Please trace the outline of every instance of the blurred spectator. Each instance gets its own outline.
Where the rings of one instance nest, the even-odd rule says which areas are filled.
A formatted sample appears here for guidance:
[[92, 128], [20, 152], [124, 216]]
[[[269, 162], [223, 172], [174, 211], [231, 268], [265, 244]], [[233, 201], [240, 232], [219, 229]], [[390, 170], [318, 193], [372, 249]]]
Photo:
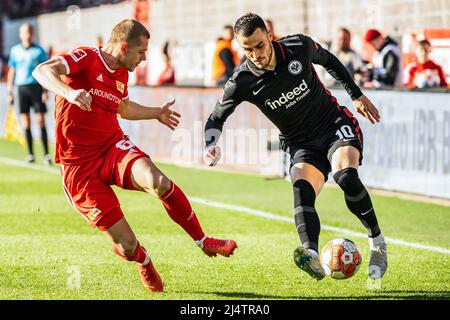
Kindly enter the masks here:
[[376, 51], [372, 60], [373, 67], [372, 72], [372, 81], [364, 84], [365, 87], [373, 87], [390, 86], [401, 85], [402, 70], [401, 69], [401, 53], [398, 44], [388, 36], [384, 37], [377, 29], [369, 29], [365, 35], [365, 41], [369, 43]]
[[217, 38], [216, 46], [213, 57], [212, 66], [212, 78], [215, 82], [216, 86], [222, 87], [228, 80], [233, 74], [235, 66], [238, 64], [240, 60], [237, 53], [232, 46], [232, 41], [234, 38], [234, 31], [232, 25], [227, 25], [223, 27], [223, 32], [222, 37]]
[[98, 47], [102, 47], [103, 45], [103, 39], [101, 35], [97, 35], [96, 40], [96, 46]]
[[2, 0], [0, 3], [3, 7], [0, 13], [4, 13], [8, 18], [14, 19], [39, 15], [45, 13], [60, 11], [65, 11], [69, 6], [74, 5], [83, 8], [95, 7], [104, 4], [114, 4], [126, 1], [128, 0], [50, 0]]
[[35, 161], [33, 146], [33, 139], [31, 131], [31, 127], [30, 108], [34, 109], [37, 121], [41, 129], [41, 137], [44, 149], [44, 162], [51, 165], [51, 157], [49, 153], [47, 133], [45, 121], [46, 106], [46, 102], [48, 98], [47, 93], [36, 80], [32, 75], [32, 73], [36, 66], [47, 60], [47, 55], [43, 48], [33, 43], [33, 27], [29, 24], [23, 24], [20, 28], [19, 34], [21, 42], [11, 48], [8, 65], [9, 65], [7, 84], [8, 104], [13, 104], [14, 98], [14, 85], [18, 86], [18, 102], [21, 118], [22, 126], [25, 131], [25, 135], [28, 149], [28, 155], [25, 160], [30, 163]]
[[158, 80], [158, 85], [168, 85], [175, 84], [175, 71], [171, 63], [171, 57], [169, 51], [169, 42], [167, 41], [164, 46], [163, 49], [163, 53], [165, 61], [165, 68], [163, 72], [161, 74]]
[[47, 56], [48, 58], [52, 58], [54, 56], [54, 52], [53, 47], [52, 45], [49, 45], [47, 51]]
[[3, 56], [0, 53], [0, 81], [4, 81], [6, 66], [5, 68], [5, 64]]
[[350, 45], [351, 43], [351, 34], [349, 30], [343, 27], [341, 27], [338, 32], [336, 43], [336, 48], [335, 55], [342, 63], [346, 68], [354, 80], [358, 82], [361, 78], [361, 73], [363, 70], [364, 65], [361, 56], [352, 49]]
[[405, 77], [404, 86], [409, 87], [427, 88], [434, 87], [446, 87], [447, 85], [443, 71], [441, 67], [432, 61], [429, 57], [431, 49], [431, 43], [427, 40], [422, 40], [418, 42], [415, 52], [417, 57], [417, 62], [410, 63], [405, 70]]
[[273, 38], [273, 40], [277, 41], [280, 37], [279, 36], [275, 34], [274, 29], [273, 23], [271, 19], [266, 19], [265, 22], [267, 30], [272, 34]]

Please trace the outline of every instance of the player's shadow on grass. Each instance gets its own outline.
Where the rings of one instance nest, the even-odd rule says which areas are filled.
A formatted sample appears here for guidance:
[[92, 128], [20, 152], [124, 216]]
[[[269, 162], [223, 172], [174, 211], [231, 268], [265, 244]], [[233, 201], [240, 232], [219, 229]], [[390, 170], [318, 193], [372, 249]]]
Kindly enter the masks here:
[[347, 299], [363, 299], [368, 300], [377, 299], [414, 300], [443, 299], [450, 299], [450, 291], [437, 291], [415, 290], [386, 290], [372, 291], [368, 290], [367, 295], [359, 296], [326, 296], [316, 297], [296, 295], [294, 296], [286, 296], [266, 295], [249, 292], [194, 292], [192, 293], [215, 295], [237, 299], [262, 299], [297, 300], [324, 300]]
[[199, 291], [195, 292], [191, 292], [193, 293], [200, 294], [215, 295], [238, 299], [306, 299], [305, 297], [293, 296], [283, 296], [265, 295], [248, 292], [214, 292], [202, 291]]
[[379, 295], [389, 298], [397, 297], [400, 299], [415, 299], [419, 300], [428, 299], [450, 299], [450, 291], [439, 291], [417, 290], [381, 290]]

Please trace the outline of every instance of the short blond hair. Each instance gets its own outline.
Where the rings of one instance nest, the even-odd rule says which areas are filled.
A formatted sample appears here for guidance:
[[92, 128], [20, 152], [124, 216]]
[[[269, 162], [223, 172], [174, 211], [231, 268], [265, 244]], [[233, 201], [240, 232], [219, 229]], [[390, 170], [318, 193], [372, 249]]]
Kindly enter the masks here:
[[113, 29], [110, 37], [109, 42], [113, 44], [117, 44], [123, 41], [127, 43], [127, 44], [131, 46], [135, 46], [139, 44], [140, 37], [143, 36], [148, 39], [150, 38], [150, 34], [146, 27], [136, 20], [132, 19], [126, 19], [117, 24]]

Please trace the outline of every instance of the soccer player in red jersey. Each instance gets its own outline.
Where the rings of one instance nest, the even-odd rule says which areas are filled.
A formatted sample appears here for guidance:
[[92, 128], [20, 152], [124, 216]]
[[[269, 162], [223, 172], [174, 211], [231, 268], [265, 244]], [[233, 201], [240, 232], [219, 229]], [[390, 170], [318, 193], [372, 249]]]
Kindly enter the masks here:
[[217, 239], [206, 236], [188, 200], [181, 189], [157, 168], [148, 155], [135, 146], [122, 131], [118, 122], [117, 115], [124, 119], [133, 120], [156, 119], [173, 130], [178, 125], [180, 115], [169, 108], [174, 104], [174, 100], [165, 103], [160, 107], [146, 107], [129, 100], [127, 91], [128, 73], [134, 70], [140, 62], [145, 61], [150, 35], [147, 29], [136, 20], [124, 20], [115, 26], [105, 47], [81, 47], [40, 64], [32, 74], [40, 84], [56, 94], [55, 114], [56, 120], [56, 150], [55, 161], [60, 164], [65, 194], [72, 205], [92, 226], [97, 228], [112, 240], [114, 252], [123, 259], [136, 262], [143, 282], [147, 289], [154, 292], [163, 291], [163, 284], [146, 251], [139, 242], [124, 216], [117, 198], [110, 185], [116, 185], [124, 189], [142, 191], [158, 196], [170, 217], [186, 231], [207, 256], [230, 256], [237, 246], [235, 241]]

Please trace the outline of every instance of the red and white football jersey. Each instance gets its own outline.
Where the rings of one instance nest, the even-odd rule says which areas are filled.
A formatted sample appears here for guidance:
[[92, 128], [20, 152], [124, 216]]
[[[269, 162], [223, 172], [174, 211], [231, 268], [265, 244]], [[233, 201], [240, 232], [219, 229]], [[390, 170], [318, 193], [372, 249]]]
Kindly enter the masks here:
[[128, 79], [128, 72], [124, 67], [114, 70], [109, 67], [103, 57], [99, 47], [81, 47], [57, 57], [65, 64], [68, 73], [63, 80], [74, 89], [83, 89], [90, 93], [92, 100], [91, 107], [92, 111], [84, 111], [60, 96], [56, 97], [55, 109], [56, 129], [56, 147], [55, 162], [66, 165], [71, 164], [76, 164], [94, 159], [100, 156], [113, 144], [122, 138], [123, 134], [118, 122], [117, 115], [118, 106], [122, 100], [128, 97], [127, 83]]

